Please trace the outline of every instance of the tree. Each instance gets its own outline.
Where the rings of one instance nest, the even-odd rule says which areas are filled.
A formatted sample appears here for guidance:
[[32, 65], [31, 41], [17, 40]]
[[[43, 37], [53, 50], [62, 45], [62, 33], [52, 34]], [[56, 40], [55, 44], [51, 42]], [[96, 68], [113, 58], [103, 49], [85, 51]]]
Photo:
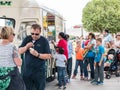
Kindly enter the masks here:
[[116, 32], [120, 31], [120, 0], [93, 0], [87, 4], [83, 10], [83, 14], [82, 18], [83, 26], [87, 31], [102, 32], [104, 29], [108, 29], [112, 32]]

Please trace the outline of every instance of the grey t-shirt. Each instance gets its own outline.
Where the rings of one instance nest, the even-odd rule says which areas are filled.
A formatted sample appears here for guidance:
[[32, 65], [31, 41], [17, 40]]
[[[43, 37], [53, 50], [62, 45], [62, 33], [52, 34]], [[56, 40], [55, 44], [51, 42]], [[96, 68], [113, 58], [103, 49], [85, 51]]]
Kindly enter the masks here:
[[16, 66], [13, 59], [16, 57], [18, 57], [18, 53], [16, 48], [15, 45], [12, 44], [12, 43], [8, 43], [10, 44], [4, 45], [0, 44], [0, 67], [15, 67]]
[[61, 67], [66, 67], [65, 62], [65, 60], [67, 60], [66, 56], [63, 54], [55, 54], [56, 64], [56, 66]]

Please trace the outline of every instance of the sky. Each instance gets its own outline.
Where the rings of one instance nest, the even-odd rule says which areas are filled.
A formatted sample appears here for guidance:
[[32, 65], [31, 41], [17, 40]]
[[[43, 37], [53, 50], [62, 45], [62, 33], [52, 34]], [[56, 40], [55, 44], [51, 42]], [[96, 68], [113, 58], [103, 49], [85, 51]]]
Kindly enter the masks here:
[[66, 23], [66, 27], [69, 28], [72, 26], [82, 24], [82, 20], [81, 22], [82, 18], [82, 11], [85, 6], [90, 0], [37, 0], [37, 1], [46, 6], [57, 11], [62, 15], [63, 15], [64, 19], [65, 17]]

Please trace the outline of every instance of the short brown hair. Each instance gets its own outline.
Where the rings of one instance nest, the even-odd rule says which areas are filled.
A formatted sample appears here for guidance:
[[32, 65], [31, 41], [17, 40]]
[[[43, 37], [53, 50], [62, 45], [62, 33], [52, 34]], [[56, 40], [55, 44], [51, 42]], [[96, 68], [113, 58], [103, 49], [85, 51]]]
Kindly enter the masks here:
[[102, 43], [102, 38], [97, 38], [96, 41], [98, 41]]
[[93, 33], [89, 33], [89, 37], [90, 35], [94, 40], [95, 38], [95, 34]]
[[1, 39], [9, 39], [10, 35], [13, 34], [13, 29], [10, 27], [5, 26], [3, 27], [2, 27], [0, 35]]
[[75, 42], [78, 44], [80, 44], [82, 42], [78, 40], [78, 41]]
[[34, 24], [30, 27], [33, 29], [39, 29], [41, 32], [41, 26], [38, 24]]

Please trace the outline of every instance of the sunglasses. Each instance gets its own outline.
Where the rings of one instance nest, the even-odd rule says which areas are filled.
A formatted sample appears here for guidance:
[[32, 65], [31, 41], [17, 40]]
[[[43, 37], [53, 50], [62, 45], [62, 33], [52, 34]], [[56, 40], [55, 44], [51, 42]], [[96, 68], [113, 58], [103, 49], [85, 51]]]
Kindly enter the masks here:
[[15, 36], [15, 33], [11, 34], [14, 36]]
[[38, 33], [31, 33], [31, 35], [35, 35], [38, 36], [40, 34]]

